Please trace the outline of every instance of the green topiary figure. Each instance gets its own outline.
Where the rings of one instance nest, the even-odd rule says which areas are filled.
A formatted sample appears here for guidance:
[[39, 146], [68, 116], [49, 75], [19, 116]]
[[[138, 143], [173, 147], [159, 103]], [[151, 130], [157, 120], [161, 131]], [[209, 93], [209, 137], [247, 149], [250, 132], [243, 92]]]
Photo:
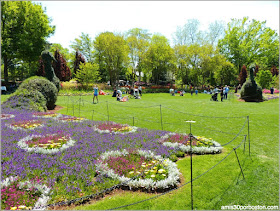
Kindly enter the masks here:
[[244, 100], [246, 102], [262, 102], [263, 100], [262, 92], [262, 88], [258, 85], [254, 79], [254, 73], [253, 73], [255, 68], [256, 67], [252, 66], [250, 68], [250, 76], [243, 85], [241, 89], [241, 96], [240, 98]]
[[53, 83], [56, 87], [59, 92], [60, 88], [60, 81], [57, 77], [54, 72], [54, 70], [52, 66], [52, 61], [56, 61], [52, 54], [48, 51], [43, 51], [41, 55], [43, 60], [46, 76], [47, 79]]
[[23, 81], [19, 87], [18, 90], [26, 89], [31, 91], [34, 90], [39, 91], [44, 97], [46, 101], [46, 106], [48, 109], [52, 109], [55, 107], [55, 103], [57, 99], [58, 90], [54, 84], [44, 77], [37, 76], [33, 76]]

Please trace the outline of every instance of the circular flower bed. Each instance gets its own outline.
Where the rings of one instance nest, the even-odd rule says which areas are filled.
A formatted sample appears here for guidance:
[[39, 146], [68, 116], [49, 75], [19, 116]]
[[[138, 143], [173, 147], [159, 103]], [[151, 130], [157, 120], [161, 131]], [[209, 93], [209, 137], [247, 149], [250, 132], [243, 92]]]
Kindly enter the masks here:
[[118, 124], [120, 123], [110, 122], [104, 122], [106, 123], [101, 123], [97, 125], [94, 126], [93, 130], [98, 132], [101, 133], [110, 133], [117, 134], [128, 133], [132, 133], [137, 131], [137, 127], [133, 126]]
[[14, 177], [10, 176], [12, 177], [7, 178], [3, 181], [1, 181], [1, 208], [4, 210], [30, 210], [34, 208], [38, 210], [43, 210], [47, 204], [47, 203], [49, 199], [50, 188], [49, 188], [45, 185], [38, 184], [34, 184], [33, 182], [28, 181], [20, 182], [18, 178], [19, 177]]
[[37, 113], [33, 113], [32, 117], [36, 117], [49, 118], [57, 118], [62, 116], [61, 114], [52, 112], [35, 112]]
[[20, 129], [26, 130], [30, 129], [34, 129], [39, 127], [43, 127], [43, 125], [42, 121], [38, 120], [23, 120], [25, 121], [21, 121], [13, 123], [9, 125], [8, 126], [13, 129], [15, 130]]
[[35, 135], [28, 136], [22, 139], [18, 142], [18, 146], [21, 148], [30, 152], [42, 153], [46, 154], [57, 153], [57, 152], [68, 148], [74, 145], [75, 141], [71, 139], [69, 135], [56, 134], [52, 134], [52, 135], [41, 136]]
[[121, 151], [113, 151], [107, 152], [102, 154], [96, 165], [97, 172], [102, 175], [106, 175], [123, 183], [122, 186], [127, 186], [131, 189], [132, 188], [143, 188], [149, 190], [162, 190], [173, 187], [177, 186], [179, 183], [179, 177], [180, 173], [178, 169], [176, 164], [168, 159], [164, 159], [160, 156], [156, 156], [151, 151], [137, 150], [123, 150]]
[[78, 122], [86, 120], [84, 119], [86, 118], [79, 117], [65, 116], [63, 117], [58, 117], [57, 120], [64, 122]]
[[1, 114], [1, 119], [8, 119], [13, 118], [16, 116], [12, 114]]
[[[210, 154], [221, 153], [223, 147], [217, 142], [212, 140], [212, 138], [208, 139], [202, 136], [193, 136], [192, 141], [192, 152], [195, 154]], [[165, 135], [161, 137], [160, 136], [159, 142], [165, 146], [174, 148], [178, 148], [180, 150], [184, 152], [189, 153], [191, 149], [190, 144], [190, 137], [186, 134], [169, 133]]]

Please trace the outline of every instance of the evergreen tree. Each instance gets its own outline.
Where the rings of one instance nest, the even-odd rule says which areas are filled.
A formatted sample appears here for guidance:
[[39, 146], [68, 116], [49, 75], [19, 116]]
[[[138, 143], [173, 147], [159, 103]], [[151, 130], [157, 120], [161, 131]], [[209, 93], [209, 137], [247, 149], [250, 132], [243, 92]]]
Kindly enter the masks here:
[[247, 70], [245, 65], [243, 65], [239, 74], [239, 82], [242, 86], [245, 82], [247, 77]]
[[272, 66], [271, 70], [272, 76], [276, 76], [274, 75], [278, 76], [279, 72], [278, 68], [276, 66]]
[[76, 53], [74, 64], [74, 75], [76, 75], [78, 68], [79, 70], [80, 63], [84, 63], [83, 64], [85, 63], [85, 59], [81, 54], [81, 52], [80, 54], [77, 50]]
[[40, 56], [39, 62], [39, 66], [37, 71], [36, 74], [37, 76], [41, 76], [45, 77], [46, 75], [45, 71], [44, 64], [42, 57]]
[[61, 55], [58, 49], [57, 49], [54, 54], [54, 57], [56, 61], [53, 62], [53, 65], [54, 71], [57, 77], [62, 81], [69, 81], [71, 76], [71, 72], [69, 66], [68, 68], [67, 63], [65, 59], [62, 54]]

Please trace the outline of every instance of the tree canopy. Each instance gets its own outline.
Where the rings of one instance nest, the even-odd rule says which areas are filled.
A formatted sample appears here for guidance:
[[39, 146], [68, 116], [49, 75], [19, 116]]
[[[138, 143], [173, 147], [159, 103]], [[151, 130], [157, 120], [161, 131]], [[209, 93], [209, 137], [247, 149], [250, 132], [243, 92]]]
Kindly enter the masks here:
[[40, 4], [36, 4], [29, 1], [1, 1], [1, 55], [4, 65], [4, 75], [5, 81], [8, 81], [8, 70], [19, 61], [22, 61], [29, 64], [29, 68], [34, 61], [38, 64], [38, 60], [41, 53], [45, 48], [46, 42], [46, 38], [54, 33], [55, 27], [50, 24], [50, 20]]

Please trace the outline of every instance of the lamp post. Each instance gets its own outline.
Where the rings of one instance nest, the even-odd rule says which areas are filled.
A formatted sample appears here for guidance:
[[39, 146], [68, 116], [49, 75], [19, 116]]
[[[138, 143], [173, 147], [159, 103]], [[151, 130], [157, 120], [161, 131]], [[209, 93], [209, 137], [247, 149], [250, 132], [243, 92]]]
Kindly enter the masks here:
[[191, 128], [191, 124], [196, 122], [197, 121], [188, 120], [186, 121], [184, 121], [190, 123], [190, 131], [189, 135], [190, 141], [190, 158], [191, 174], [191, 208], [193, 211], [193, 183], [192, 179], [193, 181], [192, 166], [192, 139]]

